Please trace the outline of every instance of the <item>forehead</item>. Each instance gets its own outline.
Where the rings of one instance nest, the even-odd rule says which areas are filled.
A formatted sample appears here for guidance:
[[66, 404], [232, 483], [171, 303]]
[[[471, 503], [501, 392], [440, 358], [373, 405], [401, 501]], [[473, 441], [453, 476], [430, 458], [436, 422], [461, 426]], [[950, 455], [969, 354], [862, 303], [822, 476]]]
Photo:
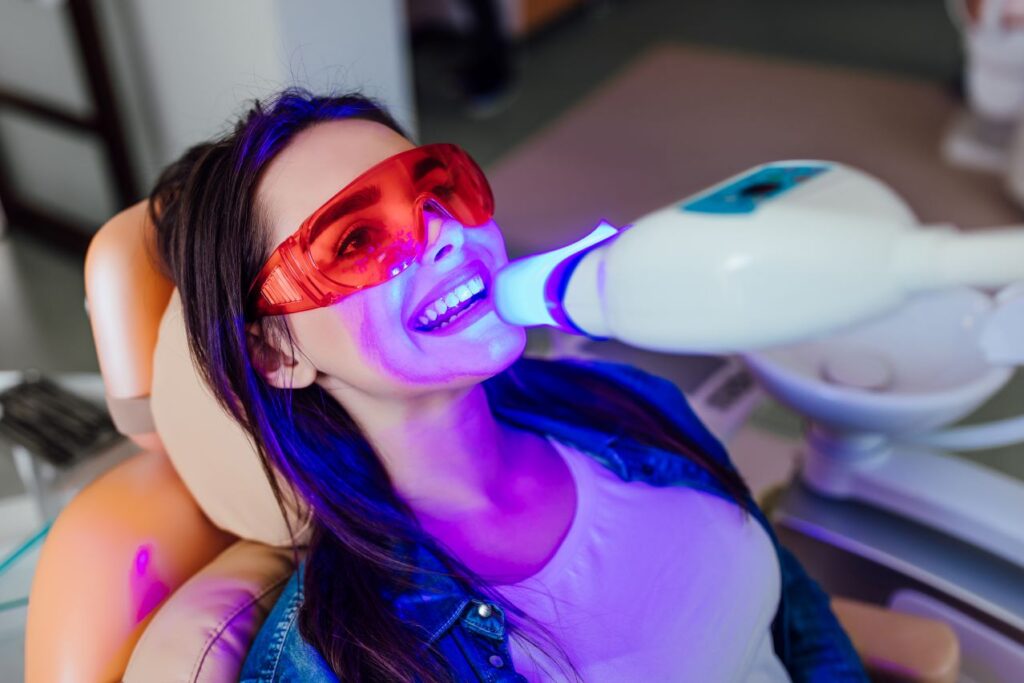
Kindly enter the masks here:
[[341, 189], [368, 169], [386, 158], [414, 147], [407, 139], [384, 125], [371, 121], [348, 119], [316, 124], [297, 135], [267, 167], [257, 187], [257, 196], [271, 224], [275, 245], [290, 236], [305, 219]]

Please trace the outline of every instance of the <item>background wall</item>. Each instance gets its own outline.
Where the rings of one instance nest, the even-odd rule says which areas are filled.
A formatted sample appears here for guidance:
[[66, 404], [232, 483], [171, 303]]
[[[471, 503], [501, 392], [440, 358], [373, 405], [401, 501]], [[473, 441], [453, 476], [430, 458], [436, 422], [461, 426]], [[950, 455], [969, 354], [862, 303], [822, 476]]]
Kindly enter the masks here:
[[[246, 102], [290, 85], [301, 85], [315, 91], [359, 89], [382, 100], [405, 126], [414, 132], [416, 125], [403, 0], [96, 0], [96, 10], [140, 186], [147, 189], [161, 168], [192, 144], [224, 130], [229, 120], [243, 109]], [[30, 200], [97, 227], [117, 209], [99, 145], [88, 138], [38, 123], [21, 114], [0, 109], [0, 145], [16, 191]], [[86, 114], [89, 110], [88, 95], [80, 74], [65, 8], [59, 0], [0, 0], [0, 85]]]

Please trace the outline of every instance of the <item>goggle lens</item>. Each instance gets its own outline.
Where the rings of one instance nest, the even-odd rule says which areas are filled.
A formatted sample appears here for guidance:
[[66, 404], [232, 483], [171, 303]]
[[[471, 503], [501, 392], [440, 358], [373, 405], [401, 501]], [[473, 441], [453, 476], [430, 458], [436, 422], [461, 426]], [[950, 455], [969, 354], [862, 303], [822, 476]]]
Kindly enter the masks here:
[[494, 213], [490, 189], [477, 165], [462, 151], [452, 145], [431, 145], [397, 155], [368, 171], [333, 198], [308, 220], [308, 252], [318, 270], [330, 280], [346, 287], [361, 288], [381, 283], [395, 276], [418, 258], [426, 241], [423, 212], [425, 206], [449, 215], [464, 225], [472, 227], [486, 223]]
[[[394, 156], [373, 167], [336, 194], [306, 220], [295, 234], [277, 249], [253, 285], [251, 307], [256, 315], [292, 312], [328, 305], [355, 291], [380, 284], [398, 275], [421, 255], [426, 243], [424, 209], [448, 215], [468, 227], [482, 226], [493, 217], [494, 205], [490, 186], [476, 163], [456, 145], [436, 144], [410, 150]], [[287, 260], [292, 267], [280, 268]]]

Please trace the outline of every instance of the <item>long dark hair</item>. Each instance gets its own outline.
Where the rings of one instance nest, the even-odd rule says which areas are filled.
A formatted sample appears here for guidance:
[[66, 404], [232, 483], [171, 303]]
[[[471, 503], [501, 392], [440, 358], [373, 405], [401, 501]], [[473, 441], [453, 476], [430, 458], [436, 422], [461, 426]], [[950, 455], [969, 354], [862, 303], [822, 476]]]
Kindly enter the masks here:
[[[303, 606], [299, 618], [300, 634], [317, 649], [341, 680], [447, 681], [451, 674], [436, 649], [423, 647], [422, 636], [404, 623], [387, 597], [417, 584], [413, 580], [424, 572], [400, 548], [428, 548], [469, 594], [495, 595], [489, 587], [421, 529], [409, 507], [397, 496], [380, 458], [347, 410], [316, 384], [297, 390], [276, 389], [263, 381], [247, 349], [244, 309], [247, 289], [274, 246], [258, 205], [256, 188], [264, 168], [299, 132], [320, 122], [347, 118], [370, 119], [405, 135], [383, 108], [361, 95], [319, 97], [291, 89], [263, 103], [256, 103], [229, 134], [196, 146], [164, 171], [151, 194], [150, 214], [157, 228], [158, 255], [180, 292], [191, 353], [198, 370], [219, 401], [250, 434], [282, 510], [286, 499], [273, 473], [277, 472], [313, 512], [313, 530], [306, 557]], [[495, 415], [520, 410], [546, 414], [566, 422], [616, 432], [644, 444], [685, 456], [710, 472], [739, 503], [749, 501], [748, 491], [737, 473], [707, 453], [642, 396], [579, 364], [551, 363], [546, 369], [560, 380], [539, 385], [523, 367], [546, 361], [523, 360], [485, 385]], [[263, 334], [290, 341], [284, 316], [263, 319]]]

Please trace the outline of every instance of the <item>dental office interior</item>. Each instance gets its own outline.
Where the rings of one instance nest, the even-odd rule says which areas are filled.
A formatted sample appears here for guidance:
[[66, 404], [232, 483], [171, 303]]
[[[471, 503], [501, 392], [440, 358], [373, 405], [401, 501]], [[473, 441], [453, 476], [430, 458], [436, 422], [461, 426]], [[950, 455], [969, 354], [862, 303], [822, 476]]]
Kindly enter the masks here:
[[[295, 566], [270, 485], [245, 435], [214, 400], [190, 361], [180, 305], [167, 282], [153, 276], [152, 252], [131, 239], [159, 172], [192, 145], [217, 135], [253, 101], [294, 85], [320, 94], [356, 90], [381, 102], [418, 144], [453, 143], [470, 153], [486, 174], [513, 267], [493, 282], [500, 316], [528, 328], [527, 355], [626, 363], [672, 381], [727, 452], [778, 536], [826, 592], [871, 681], [1017, 683], [1024, 680], [1024, 372], [1024, 110], [1024, 4], [1015, 0], [373, 0], [0, 0], [0, 681], [238, 681], [247, 652]], [[576, 285], [591, 253], [603, 255], [600, 286]]]

